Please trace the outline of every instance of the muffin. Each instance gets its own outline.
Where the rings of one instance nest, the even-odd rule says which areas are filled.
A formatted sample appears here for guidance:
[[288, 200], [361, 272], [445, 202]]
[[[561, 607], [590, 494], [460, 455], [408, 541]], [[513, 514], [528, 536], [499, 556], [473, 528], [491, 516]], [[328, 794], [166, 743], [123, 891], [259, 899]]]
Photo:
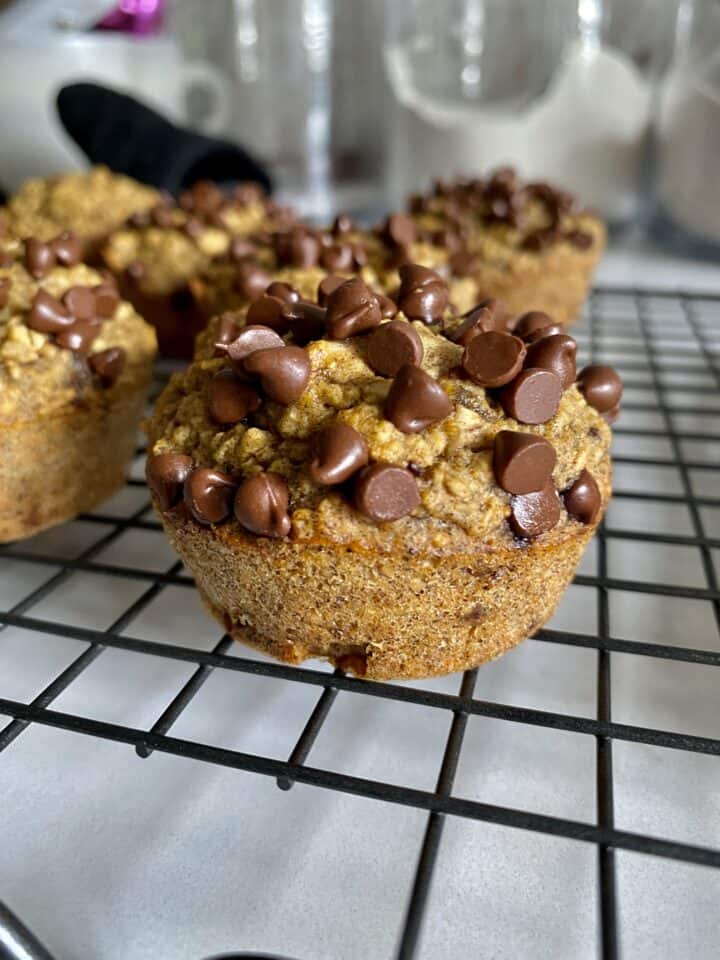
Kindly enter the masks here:
[[504, 167], [487, 178], [437, 182], [430, 193], [411, 196], [409, 205], [420, 235], [442, 241], [448, 250], [448, 269], [451, 277], [474, 279], [477, 297], [492, 297], [502, 300], [512, 313], [519, 314], [535, 309], [549, 313], [558, 321], [568, 325], [575, 321], [587, 297], [593, 272], [604, 250], [606, 232], [602, 221], [591, 212], [582, 209], [574, 196], [545, 182], [523, 183], [513, 169]]
[[[575, 374], [575, 341], [541, 312], [521, 318], [516, 336], [506, 332], [505, 317], [485, 303], [461, 318], [447, 310], [449, 293], [435, 273], [421, 266], [403, 265], [397, 312], [391, 317], [360, 277], [343, 282], [323, 305], [294, 300], [285, 325], [242, 324], [218, 357], [197, 360], [170, 380], [149, 423], [148, 483], [167, 535], [193, 575], [207, 608], [232, 636], [290, 664], [319, 656], [360, 676], [376, 679], [423, 677], [473, 667], [502, 653], [539, 629], [553, 611], [605, 509], [611, 493], [610, 432], [604, 416], [615, 415], [622, 387], [611, 368], [593, 367]], [[424, 301], [443, 304], [443, 312], [428, 324], [417, 318]]]
[[399, 286], [398, 268], [404, 263], [416, 263], [438, 270], [448, 281], [452, 305], [461, 313], [477, 303], [476, 286], [472, 279], [448, 276], [448, 252], [441, 242], [436, 243], [428, 236], [422, 236], [412, 219], [404, 213], [392, 213], [381, 226], [371, 229], [359, 229], [346, 214], [337, 217], [332, 226], [320, 229], [301, 224], [293, 224], [282, 230], [250, 236], [232, 245], [228, 251], [215, 258], [190, 283], [194, 301], [205, 318], [209, 319], [227, 311], [245, 308], [262, 294], [272, 279], [295, 287], [304, 298], [315, 298], [322, 280], [331, 287], [334, 280], [359, 276], [379, 293], [393, 294]]
[[46, 244], [36, 239], [0, 241], [0, 438], [3, 454], [0, 464], [0, 543], [27, 537], [96, 506], [124, 483], [126, 467], [134, 453], [137, 430], [149, 388], [156, 345], [154, 332], [128, 303], [122, 301], [114, 284], [80, 261], [80, 242], [68, 232]]
[[16, 194], [9, 200], [5, 211], [0, 211], [0, 220], [5, 220], [8, 231], [22, 238], [32, 237], [46, 242], [65, 230], [71, 231], [82, 242], [85, 260], [94, 258], [99, 245], [110, 232], [117, 228], [132, 214], [148, 210], [159, 202], [161, 197], [158, 191], [123, 175], [115, 174], [102, 165], [86, 171], [71, 172], [47, 179], [31, 179], [24, 183]]
[[203, 314], [199, 312], [188, 285], [213, 259], [226, 253], [234, 239], [240, 241], [248, 235], [286, 223], [294, 215], [264, 197], [262, 190], [257, 184], [240, 184], [230, 196], [225, 196], [215, 183], [200, 181], [180, 196], [177, 203], [165, 198], [150, 210], [134, 215], [108, 238], [101, 251], [102, 262], [115, 277], [121, 292], [157, 330], [160, 351], [167, 356], [189, 359], [192, 355], [195, 336], [204, 324]]

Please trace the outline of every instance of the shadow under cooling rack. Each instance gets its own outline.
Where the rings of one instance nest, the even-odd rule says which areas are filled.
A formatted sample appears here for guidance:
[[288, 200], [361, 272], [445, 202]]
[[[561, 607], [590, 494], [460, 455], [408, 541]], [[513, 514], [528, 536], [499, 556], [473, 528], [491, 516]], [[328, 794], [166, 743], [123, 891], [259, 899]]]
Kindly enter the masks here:
[[[720, 535], [720, 296], [607, 288], [595, 290], [576, 332], [582, 362], [609, 362], [618, 368], [625, 382], [623, 413], [615, 431], [616, 490], [611, 508], [596, 538], [592, 565], [577, 575], [574, 584], [594, 591], [593, 628], [543, 629], [532, 642], [596, 651], [596, 716], [494, 702], [476, 696], [477, 670], [460, 676], [454, 694], [418, 686], [360, 681], [336, 672], [294, 667], [238, 655], [228, 635], [220, 638], [211, 650], [132, 636], [132, 624], [166, 588], [189, 589], [193, 582], [176, 561], [157, 570], [142, 552], [131, 565], [113, 562], [113, 546], [130, 531], [151, 534], [159, 532], [140, 478], [130, 480], [119, 509], [82, 516], [75, 523], [89, 535], [70, 556], [57, 554], [48, 540], [0, 547], [0, 556], [52, 571], [28, 594], [0, 614], [0, 626], [84, 642], [84, 649], [29, 702], [0, 698], [0, 713], [10, 718], [0, 733], [0, 754], [33, 723], [127, 744], [143, 759], [158, 751], [272, 777], [285, 792], [297, 782], [426, 811], [428, 815], [406, 913], [398, 919], [397, 957], [407, 960], [417, 954], [434, 871], [448, 816], [482, 821], [596, 845], [601, 935], [598, 954], [607, 960], [619, 955], [615, 850], [626, 850], [720, 869], [720, 849], [616, 828], [612, 744], [622, 741], [718, 757], [720, 739], [687, 731], [613, 721], [611, 682], [613, 654], [715, 668], [720, 667], [720, 599], [716, 571]], [[473, 716], [595, 737], [596, 819], [584, 821], [456, 796], [453, 791], [468, 721]], [[430, 708], [450, 721], [434, 790], [316, 767], [311, 763], [314, 743], [340, 697], [371, 697]], [[172, 727], [214, 670], [233, 671], [317, 688], [317, 698], [286, 760], [172, 736]], [[195, 669], [148, 730], [53, 709], [54, 702], [109, 648], [194, 665]], [[105, 629], [69, 624], [37, 613], [81, 571], [139, 583], [136, 595]], [[644, 635], [612, 627], [611, 602], [636, 594], [672, 613], [674, 605], [697, 600], [710, 612], [695, 642], [669, 642], [661, 635]], [[638, 577], [632, 561], [634, 549], [653, 544], [658, 556], [678, 556], [680, 563]], [[658, 511], [673, 522], [657, 521]]]

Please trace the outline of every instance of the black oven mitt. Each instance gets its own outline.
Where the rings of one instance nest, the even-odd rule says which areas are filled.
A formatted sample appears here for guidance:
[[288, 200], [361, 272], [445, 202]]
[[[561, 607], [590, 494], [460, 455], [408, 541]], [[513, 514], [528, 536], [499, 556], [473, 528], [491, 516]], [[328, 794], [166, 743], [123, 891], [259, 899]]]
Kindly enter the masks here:
[[175, 125], [153, 110], [132, 97], [101, 85], [84, 82], [67, 85], [60, 89], [57, 96], [57, 108], [63, 127], [93, 164], [104, 164], [114, 171], [128, 175], [140, 181], [176, 195], [200, 179], [208, 179], [223, 183], [254, 180], [269, 191], [272, 185], [268, 173], [252, 156], [232, 142], [204, 136]]

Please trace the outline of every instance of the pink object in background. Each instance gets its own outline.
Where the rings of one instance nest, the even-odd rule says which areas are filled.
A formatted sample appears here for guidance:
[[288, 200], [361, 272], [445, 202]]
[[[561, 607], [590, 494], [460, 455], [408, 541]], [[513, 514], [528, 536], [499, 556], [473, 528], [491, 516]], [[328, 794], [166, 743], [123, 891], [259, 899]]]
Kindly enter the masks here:
[[95, 29], [123, 32], [138, 35], [148, 35], [158, 33], [162, 26], [165, 9], [165, 0], [123, 0], [97, 24]]

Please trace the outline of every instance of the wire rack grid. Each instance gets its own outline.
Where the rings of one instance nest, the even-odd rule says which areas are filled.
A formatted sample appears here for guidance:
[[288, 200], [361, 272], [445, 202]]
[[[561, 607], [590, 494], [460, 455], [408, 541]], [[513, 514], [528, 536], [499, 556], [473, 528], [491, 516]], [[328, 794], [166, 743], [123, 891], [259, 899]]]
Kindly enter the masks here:
[[[532, 642], [596, 651], [596, 715], [591, 717], [497, 702], [475, 696], [477, 670], [463, 674], [454, 694], [414, 685], [369, 682], [314, 667], [295, 668], [261, 659], [233, 647], [229, 636], [222, 636], [211, 650], [131, 636], [133, 620], [168, 586], [191, 590], [193, 582], [178, 562], [163, 570], [115, 565], [102, 555], [129, 530], [160, 531], [138, 477], [127, 482], [139, 505], [119, 516], [101, 511], [79, 517], [80, 525], [98, 527], [102, 535], [72, 559], [22, 542], [0, 549], [0, 557], [55, 571], [0, 614], [0, 631], [17, 626], [28, 633], [83, 641], [84, 649], [29, 702], [0, 697], [0, 714], [8, 718], [0, 730], [0, 772], [5, 752], [33, 723], [129, 745], [145, 760], [156, 751], [271, 777], [287, 792], [296, 782], [426, 811], [427, 819], [404, 915], [397, 918], [397, 960], [418, 957], [429, 902], [438, 895], [433, 878], [447, 822], [455, 817], [570, 839], [597, 848], [598, 956], [610, 960], [620, 956], [616, 851], [628, 851], [720, 869], [720, 850], [717, 846], [683, 842], [647, 832], [619, 829], [615, 823], [613, 747], [622, 742], [719, 757], [720, 738], [648, 725], [616, 722], [613, 718], [611, 672], [615, 655], [698, 665], [709, 671], [720, 666], [720, 603], [714, 554], [720, 547], [720, 488], [717, 484], [720, 466], [720, 295], [604, 288], [594, 291], [577, 335], [583, 361], [612, 362], [622, 374], [626, 390], [624, 413], [615, 430], [616, 489], [613, 506], [596, 536], [596, 573], [579, 573], [574, 583], [595, 591], [597, 632], [543, 628]], [[456, 795], [454, 785], [468, 722], [471, 716], [594, 737], [596, 819], [584, 821]], [[312, 765], [313, 745], [340, 697], [378, 698], [430, 708], [451, 720], [434, 788], [429, 790]], [[317, 688], [317, 698], [286, 760], [174, 736], [171, 729], [215, 670], [262, 676]], [[195, 669], [148, 730], [54, 709], [54, 703], [108, 648], [192, 664]], [[80, 572], [135, 579], [143, 588], [107, 629], [91, 629], [35, 615], [34, 610]], [[689, 629], [687, 644], [645, 639], [611, 629], [609, 598], [613, 591], [643, 595], [651, 602], [703, 601], [712, 611], [710, 628]], [[637, 580], [621, 558], [637, 544], [652, 544], [657, 551], [690, 550], [702, 573], [699, 581], [684, 576]], [[683, 533], [655, 529], [642, 518], [645, 506], [687, 510], [688, 526]], [[674, 483], [664, 484], [666, 470], [673, 470]]]

